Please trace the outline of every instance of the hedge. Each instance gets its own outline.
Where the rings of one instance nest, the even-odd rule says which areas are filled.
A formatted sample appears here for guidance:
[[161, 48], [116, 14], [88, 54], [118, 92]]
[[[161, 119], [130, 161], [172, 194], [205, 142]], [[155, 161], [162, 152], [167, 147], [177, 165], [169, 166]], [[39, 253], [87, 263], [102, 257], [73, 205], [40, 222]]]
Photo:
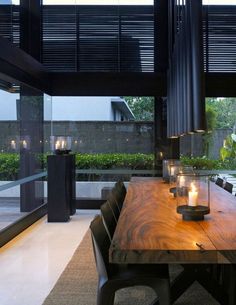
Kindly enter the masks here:
[[[76, 169], [117, 169], [121, 168], [130, 169], [153, 169], [154, 159], [154, 154], [142, 154], [140, 153], [134, 154], [81, 154], [77, 153], [76, 156]], [[234, 170], [236, 169], [236, 160], [234, 159], [222, 161], [223, 160], [214, 160], [206, 158], [205, 156], [201, 157], [191, 157], [181, 156], [181, 163], [185, 165], [190, 165], [197, 169], [214, 170], [214, 169], [219, 170], [221, 169]], [[13, 153], [0, 153], [0, 180], [15, 180], [18, 178], [19, 164], [20, 159], [19, 154]], [[41, 164], [46, 171], [47, 154], [40, 154], [36, 157]]]
[[[135, 154], [81, 154], [77, 153], [76, 156], [76, 169], [113, 169], [117, 168], [136, 169], [153, 169], [154, 155], [150, 154], [143, 154], [139, 153]], [[0, 153], [0, 180], [14, 180], [18, 178], [19, 164], [19, 154], [11, 153]], [[45, 171], [46, 170], [47, 158], [47, 154], [39, 154], [36, 158], [42, 165]]]
[[191, 166], [196, 169], [209, 170], [222, 170], [220, 169], [229, 170], [236, 170], [236, 159], [228, 159], [223, 161], [220, 159], [215, 160], [211, 159], [208, 158], [204, 156], [202, 157], [191, 157], [181, 156], [180, 160], [183, 165], [187, 165]]

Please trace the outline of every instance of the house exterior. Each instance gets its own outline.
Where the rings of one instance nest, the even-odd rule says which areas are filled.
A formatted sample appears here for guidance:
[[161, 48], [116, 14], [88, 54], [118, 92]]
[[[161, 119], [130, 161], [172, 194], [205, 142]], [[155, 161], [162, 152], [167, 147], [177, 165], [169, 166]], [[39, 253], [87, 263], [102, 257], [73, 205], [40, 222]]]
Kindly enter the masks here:
[[66, 120], [81, 121], [125, 121], [134, 120], [134, 116], [128, 105], [125, 100], [119, 97], [52, 97], [52, 121], [62, 121]]
[[[56, 121], [127, 121], [134, 120], [134, 116], [126, 101], [120, 97], [52, 97], [44, 95], [44, 120], [51, 121], [49, 120]], [[2, 90], [0, 92], [0, 105], [1, 109], [0, 116], [0, 121], [17, 120], [17, 100], [19, 100], [19, 93], [11, 94]]]

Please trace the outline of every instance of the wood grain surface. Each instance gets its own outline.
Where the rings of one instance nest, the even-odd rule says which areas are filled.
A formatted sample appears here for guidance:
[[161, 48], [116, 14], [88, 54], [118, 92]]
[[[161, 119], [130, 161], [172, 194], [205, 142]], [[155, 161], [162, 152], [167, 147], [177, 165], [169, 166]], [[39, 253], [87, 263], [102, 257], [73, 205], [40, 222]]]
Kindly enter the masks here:
[[211, 182], [211, 211], [209, 215], [206, 215], [204, 221], [186, 221], [182, 220], [182, 215], [176, 213], [176, 199], [169, 191], [170, 185], [165, 183], [159, 178], [144, 178], [134, 177], [130, 182], [125, 200], [112, 242], [110, 249], [110, 262], [115, 263], [221, 263], [236, 263], [236, 197]]

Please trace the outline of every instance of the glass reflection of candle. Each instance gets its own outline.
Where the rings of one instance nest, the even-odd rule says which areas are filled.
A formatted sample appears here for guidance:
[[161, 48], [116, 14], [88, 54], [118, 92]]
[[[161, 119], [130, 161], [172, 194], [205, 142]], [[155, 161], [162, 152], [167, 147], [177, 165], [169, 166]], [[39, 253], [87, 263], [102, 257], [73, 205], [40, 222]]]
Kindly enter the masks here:
[[22, 147], [26, 149], [27, 148], [27, 144], [26, 140], [23, 140], [22, 143]]
[[226, 140], [224, 140], [223, 143], [223, 147], [226, 148]]
[[180, 176], [179, 181], [180, 186], [182, 187], [184, 185], [185, 181], [185, 177], [184, 176]]
[[11, 143], [11, 147], [14, 151], [16, 148], [16, 144], [15, 140], [12, 140]]
[[191, 184], [191, 189], [188, 194], [188, 205], [191, 206], [197, 206], [198, 194], [197, 190], [193, 182]]

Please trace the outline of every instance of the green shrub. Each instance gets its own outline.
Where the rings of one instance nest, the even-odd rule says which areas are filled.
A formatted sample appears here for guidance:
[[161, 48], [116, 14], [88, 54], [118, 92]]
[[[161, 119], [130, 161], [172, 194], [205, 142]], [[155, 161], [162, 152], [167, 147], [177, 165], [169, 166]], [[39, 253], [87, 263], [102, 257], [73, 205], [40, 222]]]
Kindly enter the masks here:
[[1, 153], [0, 156], [0, 180], [16, 180], [18, 176], [19, 166], [19, 154], [11, 153]]
[[153, 169], [154, 156], [151, 154], [139, 154], [141, 153], [133, 154], [126, 154], [118, 153], [120, 154], [115, 154], [109, 153], [111, 154], [76, 154], [76, 169], [111, 169], [115, 168], [138, 169]]
[[209, 170], [219, 170], [223, 169], [228, 170], [235, 170], [236, 168], [236, 160], [227, 160], [227, 159], [223, 161], [222, 159], [212, 160], [214, 159], [209, 159], [206, 157], [205, 156], [201, 157], [193, 157], [181, 156], [180, 160], [183, 165], [187, 165], [191, 166], [196, 169]]
[[[154, 155], [150, 154], [139, 154], [141, 153], [133, 154], [111, 154], [76, 154], [76, 169], [113, 169], [117, 168], [136, 169], [153, 169]], [[0, 180], [17, 180], [18, 176], [20, 162], [20, 158], [19, 154], [13, 153], [0, 153]], [[46, 170], [47, 166], [47, 158], [48, 154], [37, 154], [36, 157], [38, 162], [42, 164], [43, 169]]]

